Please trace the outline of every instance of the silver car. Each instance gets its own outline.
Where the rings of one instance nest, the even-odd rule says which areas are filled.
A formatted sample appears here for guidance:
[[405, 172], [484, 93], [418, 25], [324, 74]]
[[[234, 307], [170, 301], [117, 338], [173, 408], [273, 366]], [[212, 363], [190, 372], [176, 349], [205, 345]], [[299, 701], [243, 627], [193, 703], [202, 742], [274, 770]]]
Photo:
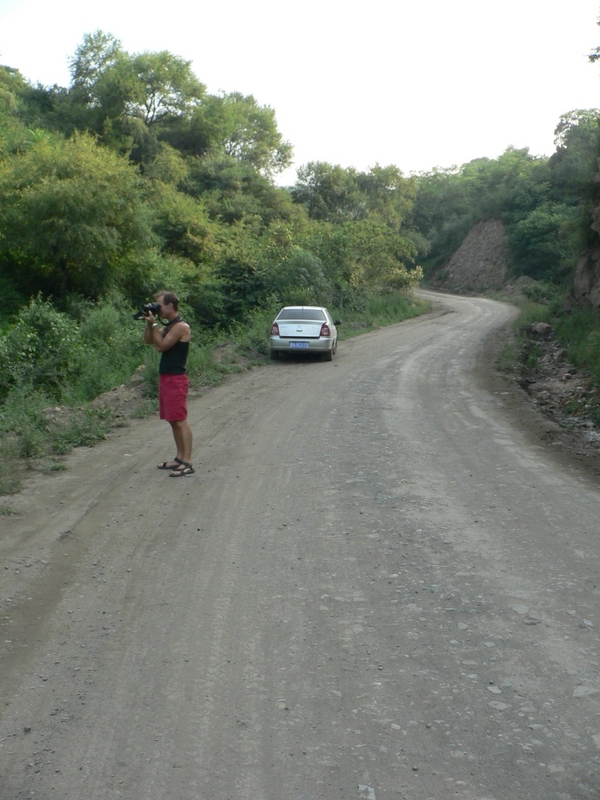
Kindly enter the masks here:
[[312, 306], [289, 306], [282, 309], [273, 322], [270, 333], [270, 354], [272, 359], [277, 359], [280, 353], [312, 353], [323, 354], [326, 360], [331, 361], [337, 349], [337, 327], [340, 321], [334, 322], [327, 308]]

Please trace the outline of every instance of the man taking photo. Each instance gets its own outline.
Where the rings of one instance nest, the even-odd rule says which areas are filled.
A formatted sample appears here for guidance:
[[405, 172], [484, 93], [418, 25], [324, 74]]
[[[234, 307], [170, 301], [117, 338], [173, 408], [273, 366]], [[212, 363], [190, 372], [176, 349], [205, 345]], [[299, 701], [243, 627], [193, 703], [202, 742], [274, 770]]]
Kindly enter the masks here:
[[[144, 314], [146, 325], [144, 333], [144, 342], [149, 345], [153, 345], [161, 355], [159, 367], [159, 408], [160, 418], [168, 421], [171, 426], [176, 446], [176, 457], [171, 461], [166, 461], [158, 465], [159, 469], [169, 470], [170, 477], [179, 477], [191, 475], [195, 471], [191, 462], [193, 435], [187, 419], [187, 397], [189, 382], [186, 372], [186, 363], [191, 335], [190, 327], [179, 314], [179, 302], [175, 293], [164, 291], [155, 296], [159, 307], [155, 315], [150, 311]], [[160, 328], [156, 318], [168, 320], [166, 324]]]

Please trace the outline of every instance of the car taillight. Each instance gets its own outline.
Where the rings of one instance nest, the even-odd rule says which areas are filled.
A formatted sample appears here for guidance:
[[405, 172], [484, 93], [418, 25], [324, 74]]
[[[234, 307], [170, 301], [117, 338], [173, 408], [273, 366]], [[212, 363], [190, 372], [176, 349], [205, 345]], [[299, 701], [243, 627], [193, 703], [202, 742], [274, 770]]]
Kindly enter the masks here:
[[272, 325], [270, 335], [273, 336], [279, 336], [279, 329], [278, 325], [275, 321]]
[[331, 334], [329, 327], [327, 323], [323, 323], [322, 328], [321, 326], [320, 336], [324, 337], [328, 337], [332, 335]]

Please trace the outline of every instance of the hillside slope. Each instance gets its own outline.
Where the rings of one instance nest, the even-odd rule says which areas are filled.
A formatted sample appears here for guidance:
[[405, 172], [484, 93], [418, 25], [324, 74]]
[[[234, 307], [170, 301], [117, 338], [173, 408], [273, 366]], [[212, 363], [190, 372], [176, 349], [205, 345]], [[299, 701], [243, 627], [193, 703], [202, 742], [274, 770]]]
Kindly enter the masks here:
[[504, 227], [501, 221], [494, 219], [477, 222], [445, 266], [445, 285], [449, 288], [460, 291], [482, 291], [501, 288], [507, 280], [508, 268], [508, 256], [504, 243]]

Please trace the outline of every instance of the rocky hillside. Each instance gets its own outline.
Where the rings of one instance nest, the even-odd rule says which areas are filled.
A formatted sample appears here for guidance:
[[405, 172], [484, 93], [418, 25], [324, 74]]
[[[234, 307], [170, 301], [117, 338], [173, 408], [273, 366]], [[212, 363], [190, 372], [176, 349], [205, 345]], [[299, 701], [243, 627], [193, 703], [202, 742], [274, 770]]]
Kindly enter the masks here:
[[451, 258], [440, 275], [445, 286], [456, 291], [482, 291], [501, 288], [507, 280], [508, 268], [508, 258], [503, 239], [505, 230], [501, 221], [492, 219], [477, 223], [471, 230], [459, 248]]
[[[595, 310], [600, 307], [600, 241], [594, 246], [583, 252], [576, 269], [572, 288], [568, 294], [566, 300], [568, 308], [585, 302], [589, 302]], [[600, 206], [593, 211], [593, 219], [592, 228], [600, 234]]]
[[[595, 310], [600, 307], [600, 205], [598, 201], [592, 211], [592, 220], [591, 227], [599, 236], [594, 245], [583, 252], [577, 265], [572, 288], [568, 294], [566, 300], [567, 307], [572, 307], [582, 303], [589, 302]], [[600, 171], [596, 176], [596, 182], [600, 182]]]

